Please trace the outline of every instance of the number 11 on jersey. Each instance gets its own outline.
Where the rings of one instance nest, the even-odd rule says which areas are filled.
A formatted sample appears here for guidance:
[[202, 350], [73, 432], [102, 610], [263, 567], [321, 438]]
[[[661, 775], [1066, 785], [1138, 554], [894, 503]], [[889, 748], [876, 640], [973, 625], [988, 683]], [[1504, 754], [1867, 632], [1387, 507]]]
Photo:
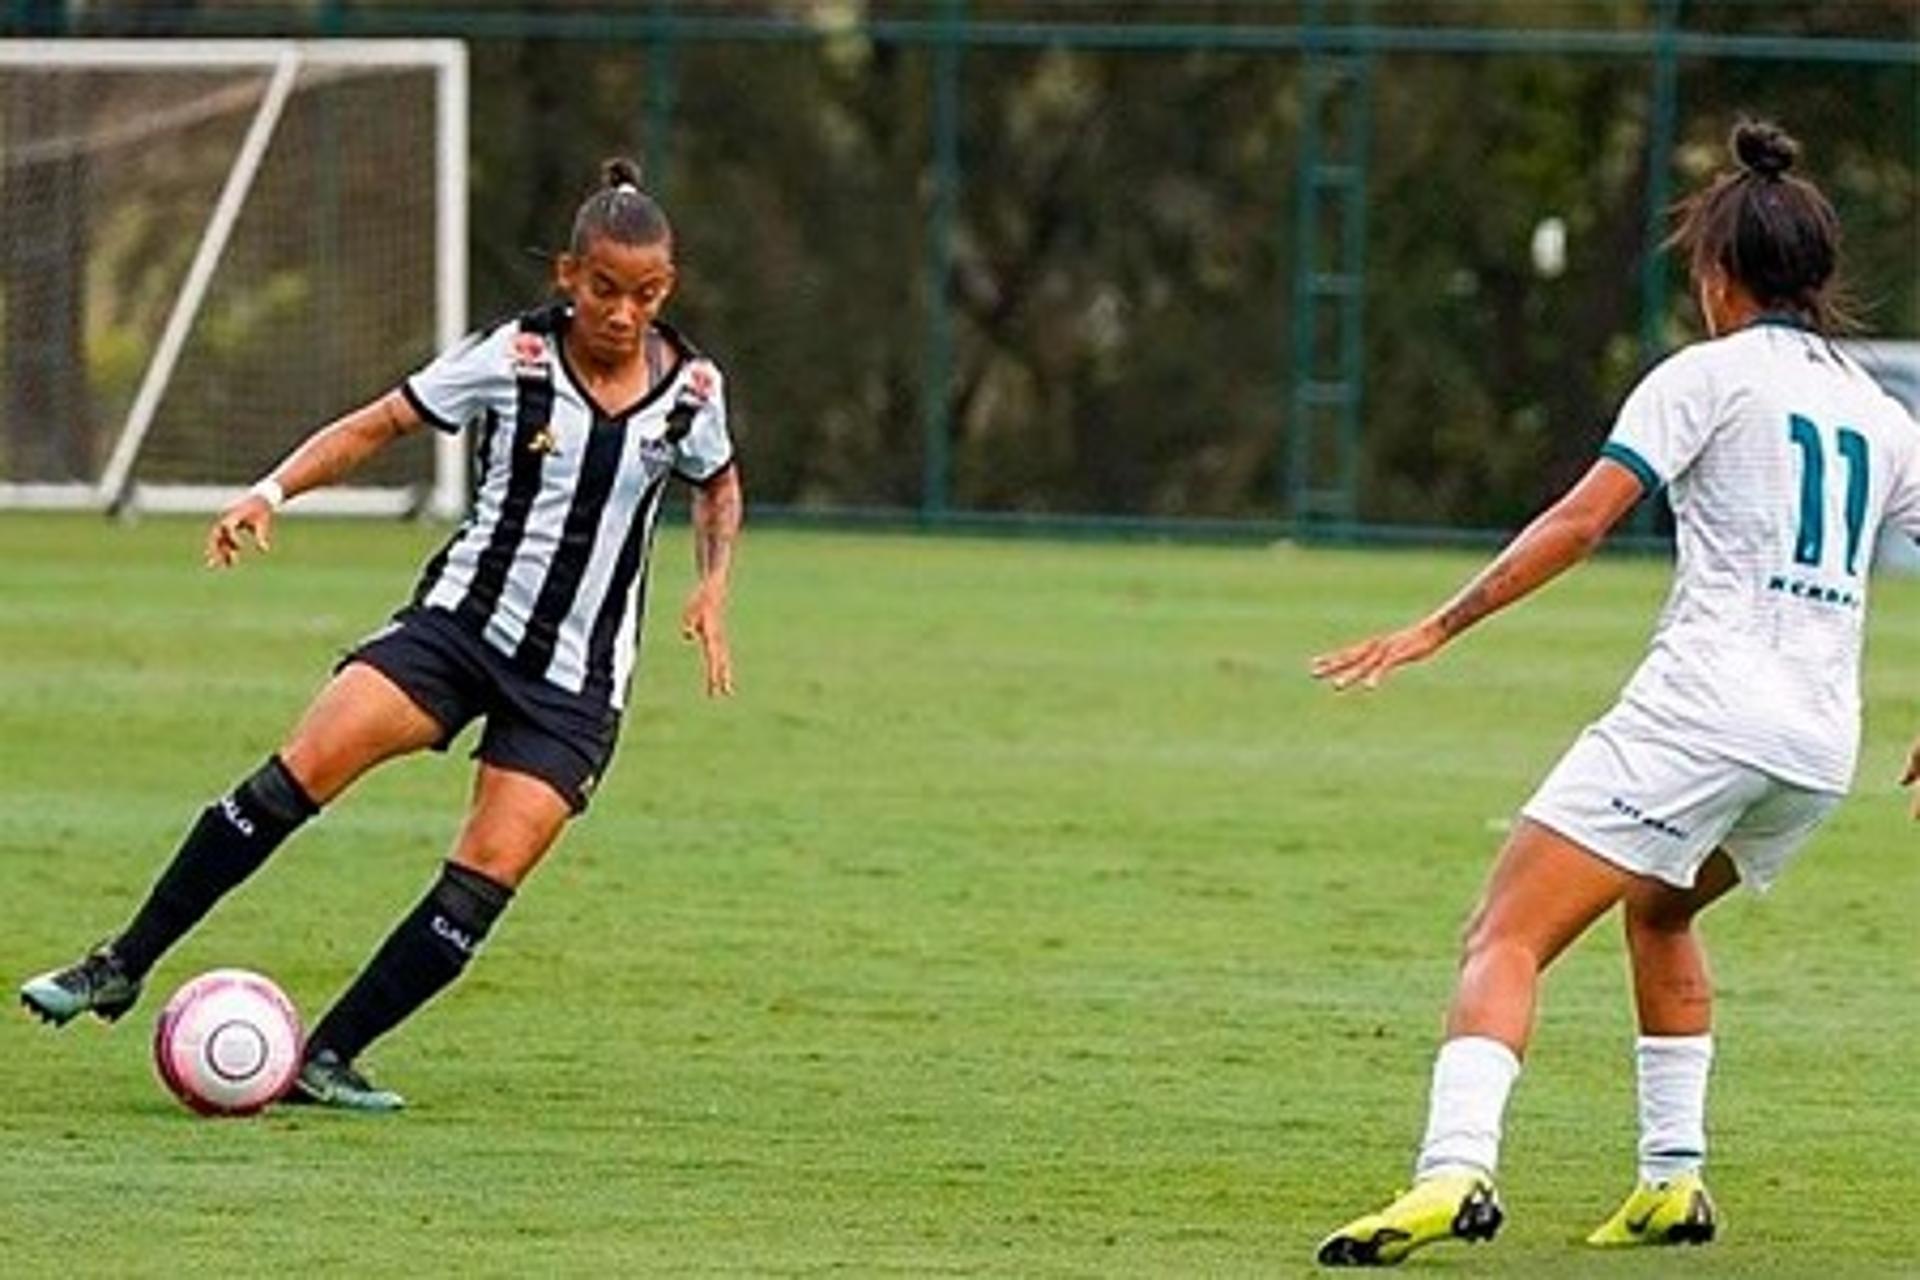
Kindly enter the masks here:
[[[1797, 414], [1789, 417], [1789, 437], [1802, 453], [1799, 524], [1794, 553], [1795, 563], [1807, 566], [1819, 566], [1825, 545], [1825, 445], [1818, 427], [1810, 420]], [[1864, 530], [1868, 496], [1869, 452], [1867, 440], [1853, 429], [1842, 427], [1835, 434], [1835, 447], [1847, 467], [1845, 503], [1846, 543], [1844, 570], [1849, 576], [1858, 576], [1858, 555]]]

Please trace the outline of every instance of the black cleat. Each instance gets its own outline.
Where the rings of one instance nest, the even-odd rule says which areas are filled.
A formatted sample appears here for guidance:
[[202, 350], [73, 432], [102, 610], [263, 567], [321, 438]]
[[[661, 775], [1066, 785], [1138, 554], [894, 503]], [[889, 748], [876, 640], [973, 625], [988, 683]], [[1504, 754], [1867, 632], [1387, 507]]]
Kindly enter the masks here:
[[141, 992], [142, 980], [127, 975], [108, 943], [102, 942], [77, 964], [42, 974], [23, 983], [19, 993], [22, 1006], [51, 1025], [60, 1027], [85, 1011], [109, 1023], [117, 1020], [133, 1007]]

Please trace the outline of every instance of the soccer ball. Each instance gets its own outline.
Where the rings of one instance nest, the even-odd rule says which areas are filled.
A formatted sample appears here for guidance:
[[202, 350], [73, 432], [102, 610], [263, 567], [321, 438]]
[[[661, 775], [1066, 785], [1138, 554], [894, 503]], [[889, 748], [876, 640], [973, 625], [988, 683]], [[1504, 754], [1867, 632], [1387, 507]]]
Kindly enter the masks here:
[[191, 979], [170, 998], [157, 1020], [153, 1045], [154, 1063], [160, 1079], [186, 1106], [203, 1115], [241, 1116], [255, 1113], [283, 1095], [292, 1083], [301, 1061], [302, 1031], [296, 1009], [280, 988], [265, 976], [242, 969], [218, 969]]

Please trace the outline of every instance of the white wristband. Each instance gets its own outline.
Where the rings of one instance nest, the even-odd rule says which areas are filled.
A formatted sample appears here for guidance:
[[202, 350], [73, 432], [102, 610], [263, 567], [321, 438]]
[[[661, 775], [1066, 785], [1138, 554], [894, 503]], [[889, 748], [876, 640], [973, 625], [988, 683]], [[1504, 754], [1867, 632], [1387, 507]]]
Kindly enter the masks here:
[[268, 505], [270, 509], [276, 512], [282, 508], [287, 500], [283, 486], [272, 477], [267, 477], [255, 483], [248, 491], [253, 495], [262, 498]]

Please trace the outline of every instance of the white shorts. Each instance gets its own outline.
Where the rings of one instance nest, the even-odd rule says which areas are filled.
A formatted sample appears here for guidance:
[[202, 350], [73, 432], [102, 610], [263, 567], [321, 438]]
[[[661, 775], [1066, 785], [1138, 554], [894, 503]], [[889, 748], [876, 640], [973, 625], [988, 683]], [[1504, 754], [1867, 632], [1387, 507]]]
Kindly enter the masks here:
[[1702, 865], [1717, 848], [1725, 848], [1746, 885], [1761, 892], [1769, 887], [1804, 842], [1842, 799], [1842, 795], [1794, 786], [1744, 764], [1629, 731], [1602, 721], [1585, 730], [1522, 809], [1522, 814], [1627, 871], [1691, 889]]

